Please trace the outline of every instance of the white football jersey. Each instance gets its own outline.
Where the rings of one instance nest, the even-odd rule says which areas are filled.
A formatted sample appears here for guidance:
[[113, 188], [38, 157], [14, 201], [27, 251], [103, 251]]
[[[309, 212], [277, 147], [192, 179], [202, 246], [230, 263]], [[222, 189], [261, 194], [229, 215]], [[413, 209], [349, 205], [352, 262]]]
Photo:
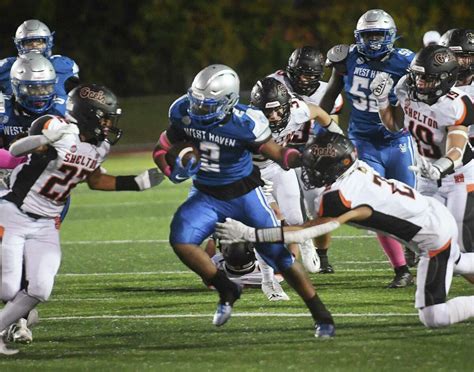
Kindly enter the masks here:
[[467, 94], [455, 86], [445, 95], [439, 98], [437, 102], [432, 105], [410, 99], [406, 80], [408, 76], [403, 76], [395, 87], [395, 92], [405, 115], [404, 122], [404, 126], [409, 130], [416, 141], [419, 154], [429, 161], [433, 162], [445, 155], [447, 132], [447, 127], [458, 125], [468, 126], [471, 124], [473, 108], [471, 99]]
[[227, 277], [232, 281], [240, 285], [247, 286], [261, 286], [263, 276], [258, 262], [256, 259], [254, 268], [251, 272], [241, 275], [235, 273], [228, 270], [227, 266], [225, 265], [225, 261], [222, 253], [218, 252], [211, 259], [216, 267], [220, 270], [224, 271]]
[[[4, 198], [16, 204], [23, 212], [43, 217], [53, 218], [59, 216], [72, 189], [79, 183], [85, 180], [104, 160], [109, 150], [109, 146], [97, 146], [81, 141], [77, 134], [65, 134], [62, 138], [48, 146], [48, 150], [45, 154], [34, 153], [30, 154], [27, 162], [20, 165], [13, 170], [10, 185], [11, 190]], [[51, 117], [44, 125], [49, 129], [57, 129], [65, 125], [75, 125], [66, 123], [61, 117]]]
[[[293, 140], [292, 139], [301, 128], [302, 126], [309, 125], [311, 119], [308, 105], [302, 100], [292, 96], [290, 103], [290, 116], [288, 120], [288, 123], [282, 131], [278, 133], [272, 131], [272, 137], [274, 141], [284, 147]], [[274, 163], [273, 160], [266, 159], [263, 155], [257, 154], [253, 156], [254, 164], [262, 169]]]
[[[474, 80], [472, 81], [470, 85], [457, 86], [457, 88], [463, 91], [467, 94], [468, 94], [472, 101], [474, 102]], [[469, 126], [469, 136], [471, 140], [471, 142], [474, 141], [474, 123]]]
[[[298, 96], [306, 102], [313, 104], [319, 105], [322, 98], [326, 92], [328, 83], [320, 80], [320, 84], [318, 88], [314, 93], [309, 96], [303, 95]], [[287, 76], [285, 70], [277, 70], [277, 71], [269, 75], [268, 76], [276, 79], [284, 84], [290, 92], [294, 92], [293, 88], [290, 81]], [[330, 114], [337, 114], [342, 109], [343, 103], [343, 98], [341, 94], [339, 94], [336, 99], [334, 106]]]
[[[389, 235], [417, 250], [421, 248], [430, 249], [436, 249], [447, 242], [451, 236], [452, 231], [444, 231], [442, 220], [446, 220], [444, 226], [449, 227], [455, 226], [454, 220], [445, 207], [435, 199], [424, 196], [404, 183], [393, 179], [386, 179], [382, 177], [363, 161], [358, 160], [353, 167], [323, 192], [319, 205], [319, 216], [326, 217], [334, 217], [361, 206], [369, 206], [374, 212], [369, 219], [359, 222], [351, 222], [350, 224]], [[434, 224], [433, 220], [439, 221]]]

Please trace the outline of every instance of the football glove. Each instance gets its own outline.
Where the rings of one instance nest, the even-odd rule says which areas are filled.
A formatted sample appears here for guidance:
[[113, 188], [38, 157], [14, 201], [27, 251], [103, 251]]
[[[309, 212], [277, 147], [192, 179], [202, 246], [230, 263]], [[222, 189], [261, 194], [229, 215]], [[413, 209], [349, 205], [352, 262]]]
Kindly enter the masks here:
[[388, 97], [391, 90], [394, 84], [393, 80], [388, 73], [382, 72], [377, 74], [375, 78], [371, 82], [369, 87], [372, 93], [375, 97], [377, 101], [379, 108], [385, 108], [389, 106], [389, 102]]
[[255, 228], [250, 227], [238, 221], [234, 220], [230, 218], [226, 218], [225, 223], [217, 223], [215, 231], [217, 237], [221, 243], [228, 244], [247, 241], [252, 242], [256, 242]]
[[164, 174], [160, 172], [157, 168], [152, 168], [143, 172], [135, 177], [134, 179], [138, 186], [140, 190], [141, 191], [146, 190], [155, 186], [159, 185], [164, 179]]
[[173, 183], [180, 183], [193, 176], [198, 172], [201, 165], [200, 161], [196, 163], [196, 160], [193, 158], [190, 159], [186, 166], [182, 166], [181, 158], [177, 157], [172, 171], [169, 178]]
[[409, 169], [420, 175], [425, 178], [433, 180], [438, 180], [442, 178], [446, 175], [451, 173], [454, 168], [454, 164], [452, 160], [446, 157], [442, 157], [433, 163], [429, 162], [424, 158], [420, 156], [421, 157], [417, 157], [417, 164], [413, 166], [409, 166]]

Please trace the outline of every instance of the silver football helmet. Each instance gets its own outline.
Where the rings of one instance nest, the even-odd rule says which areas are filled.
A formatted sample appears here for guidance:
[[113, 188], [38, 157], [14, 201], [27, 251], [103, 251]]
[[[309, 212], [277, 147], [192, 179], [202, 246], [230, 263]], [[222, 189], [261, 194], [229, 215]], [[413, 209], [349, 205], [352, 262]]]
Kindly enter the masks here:
[[359, 52], [369, 58], [378, 58], [392, 51], [395, 40], [397, 39], [396, 34], [397, 31], [395, 23], [392, 17], [386, 12], [380, 9], [371, 9], [362, 15], [357, 22], [356, 30], [354, 32], [357, 48]]
[[42, 55], [34, 52], [30, 52], [17, 58], [11, 68], [10, 77], [13, 93], [17, 102], [26, 109], [32, 113], [41, 114], [45, 112], [52, 106], [55, 95], [56, 72], [50, 61]]
[[188, 97], [190, 104], [188, 111], [190, 117], [195, 120], [205, 125], [209, 125], [218, 123], [224, 119], [232, 110], [239, 100], [240, 81], [236, 72], [228, 66], [220, 64], [215, 64], [207, 67], [202, 70], [196, 75], [188, 92]]
[[17, 28], [14, 40], [19, 56], [30, 52], [42, 53], [45, 57], [50, 57], [53, 44], [53, 38], [54, 32], [52, 33], [48, 27], [42, 22], [38, 20], [33, 19], [25, 21]]

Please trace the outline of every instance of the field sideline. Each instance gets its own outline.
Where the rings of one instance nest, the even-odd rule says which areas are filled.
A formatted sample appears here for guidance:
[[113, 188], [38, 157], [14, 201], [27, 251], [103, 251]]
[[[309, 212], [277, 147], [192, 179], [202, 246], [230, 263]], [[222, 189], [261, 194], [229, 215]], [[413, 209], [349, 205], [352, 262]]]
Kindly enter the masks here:
[[[312, 321], [302, 302], [287, 284], [282, 284], [292, 300], [285, 302], [269, 302], [259, 289], [246, 289], [236, 305], [232, 319], [222, 328], [213, 327], [211, 322], [218, 294], [207, 289], [196, 275], [187, 269], [173, 253], [167, 241], [171, 215], [186, 196], [190, 182], [175, 186], [167, 181], [155, 189], [142, 193], [125, 192], [117, 193], [93, 192], [82, 184], [73, 192], [71, 208], [61, 231], [63, 261], [50, 302], [39, 306], [41, 322], [34, 330], [34, 343], [20, 347], [20, 353], [12, 357], [0, 356], [0, 371], [288, 371], [472, 371], [472, 338], [474, 334], [474, 322], [468, 322], [443, 329], [429, 330], [422, 326], [413, 307], [415, 289], [388, 290], [383, 287], [392, 279], [392, 272], [374, 236], [348, 227], [341, 228], [333, 240], [330, 256], [336, 271], [333, 275], [310, 275], [321, 297], [333, 313], [337, 326], [337, 338], [327, 341], [315, 340]], [[150, 154], [113, 155], [104, 165], [110, 174], [133, 174], [153, 166]], [[457, 276], [453, 281], [451, 296], [473, 295], [473, 287]]]

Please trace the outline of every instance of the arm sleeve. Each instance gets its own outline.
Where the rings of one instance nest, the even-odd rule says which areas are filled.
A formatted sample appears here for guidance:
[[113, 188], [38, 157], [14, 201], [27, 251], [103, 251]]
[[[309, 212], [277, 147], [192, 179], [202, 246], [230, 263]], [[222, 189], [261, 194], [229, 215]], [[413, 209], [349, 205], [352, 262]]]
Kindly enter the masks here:
[[43, 135], [33, 135], [21, 139], [15, 142], [11, 145], [9, 150], [11, 154], [16, 157], [24, 155], [31, 152], [37, 148], [44, 145], [49, 144], [49, 140]]

